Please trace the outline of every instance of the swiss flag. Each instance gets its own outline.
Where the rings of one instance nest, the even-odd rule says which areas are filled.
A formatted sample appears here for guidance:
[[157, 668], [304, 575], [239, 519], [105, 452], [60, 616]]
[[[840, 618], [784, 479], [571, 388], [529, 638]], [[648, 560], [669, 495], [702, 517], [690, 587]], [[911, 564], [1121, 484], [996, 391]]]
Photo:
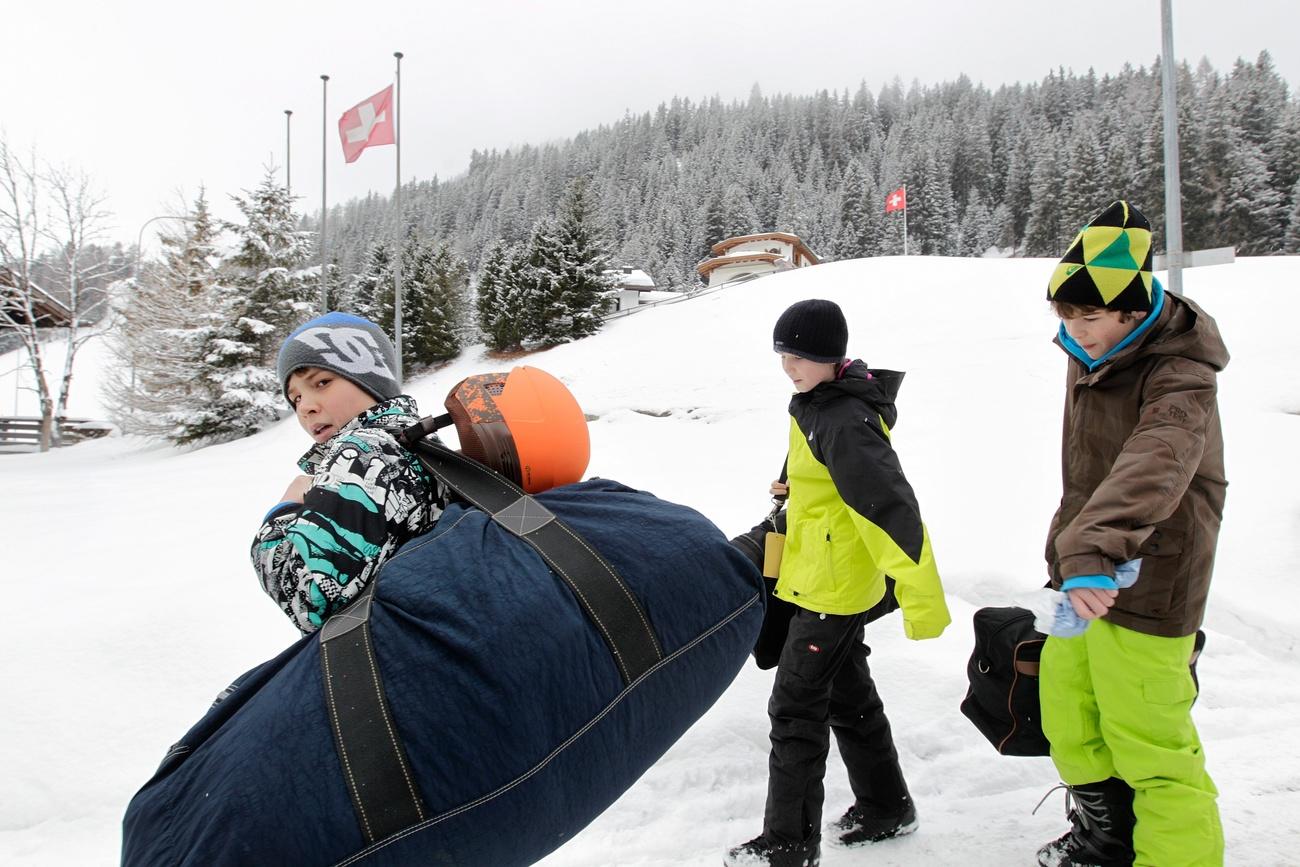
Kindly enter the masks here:
[[900, 187], [887, 196], [885, 202], [885, 213], [890, 213], [894, 211], [906, 209], [906, 194], [905, 187]]
[[394, 118], [392, 106], [393, 86], [391, 85], [378, 93], [348, 110], [340, 117], [338, 125], [345, 161], [350, 163], [356, 160], [366, 147], [394, 144]]

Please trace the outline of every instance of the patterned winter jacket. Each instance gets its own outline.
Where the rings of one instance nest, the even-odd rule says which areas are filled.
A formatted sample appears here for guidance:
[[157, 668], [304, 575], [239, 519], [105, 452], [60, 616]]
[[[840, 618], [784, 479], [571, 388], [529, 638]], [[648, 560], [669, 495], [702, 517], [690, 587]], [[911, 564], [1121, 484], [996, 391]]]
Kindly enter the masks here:
[[286, 501], [270, 510], [251, 547], [251, 560], [265, 590], [304, 634], [317, 630], [330, 616], [354, 599], [384, 563], [405, 542], [431, 528], [447, 502], [445, 489], [428, 475], [416, 458], [396, 441], [397, 433], [420, 418], [414, 398], [400, 396], [377, 404], [340, 429], [336, 435], [308, 451], [298, 463], [302, 470], [315, 478], [300, 504]]
[[775, 596], [814, 612], [843, 615], [868, 611], [884, 596], [886, 574], [894, 579], [907, 637], [920, 640], [938, 636], [951, 621], [927, 530], [922, 521], [917, 501], [890, 441], [890, 430], [897, 418], [895, 399], [904, 374], [886, 370], [869, 370], [862, 361], [854, 361], [838, 378], [792, 398], [789, 408], [791, 420], [787, 469], [789, 486], [786, 540]]

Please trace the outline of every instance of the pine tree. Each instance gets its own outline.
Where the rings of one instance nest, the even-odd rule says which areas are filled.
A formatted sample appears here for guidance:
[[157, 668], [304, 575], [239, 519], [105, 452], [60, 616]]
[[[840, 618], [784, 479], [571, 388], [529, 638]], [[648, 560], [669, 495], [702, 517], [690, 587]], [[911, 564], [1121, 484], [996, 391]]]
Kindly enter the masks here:
[[865, 171], [861, 163], [855, 159], [848, 164], [840, 190], [839, 233], [832, 251], [835, 258], [842, 259], [862, 258], [877, 255], [881, 252], [879, 244], [883, 214], [877, 187]]
[[1291, 198], [1292, 204], [1286, 233], [1284, 237], [1282, 252], [1291, 255], [1300, 254], [1300, 180], [1298, 180], [1291, 191]]
[[526, 336], [526, 319], [519, 279], [523, 256], [506, 242], [498, 240], [488, 249], [478, 277], [476, 307], [478, 325], [489, 348], [498, 351], [519, 349]]
[[1036, 144], [1030, 188], [1031, 202], [1030, 214], [1025, 226], [1024, 243], [1026, 255], [1035, 256], [1059, 255], [1065, 233], [1062, 225], [1060, 195], [1063, 185], [1063, 180], [1057, 154], [1057, 135], [1050, 132]]
[[274, 367], [276, 352], [290, 330], [313, 313], [312, 299], [318, 287], [317, 275], [305, 267], [310, 247], [310, 234], [296, 230], [288, 191], [277, 183], [269, 169], [259, 187], [244, 197], [233, 197], [245, 222], [223, 224], [239, 238], [236, 250], [222, 265], [222, 277], [210, 294], [208, 323], [192, 332], [200, 360], [198, 390], [204, 395], [203, 406], [180, 421], [174, 440], [180, 443], [215, 441], [251, 434], [282, 415], [287, 409]]
[[241, 223], [226, 223], [224, 227], [238, 237], [238, 246], [226, 263], [231, 284], [244, 292], [239, 316], [249, 321], [239, 332], [249, 338], [253, 351], [251, 356], [257, 363], [272, 364], [280, 343], [295, 326], [310, 317], [315, 310], [320, 276], [306, 269], [311, 247], [311, 234], [296, 230], [296, 218], [292, 211], [292, 200], [287, 189], [277, 183], [273, 172], [268, 168], [261, 184], [254, 190], [233, 198], [245, 221]]
[[1086, 120], [1075, 127], [1068, 148], [1068, 157], [1062, 173], [1062, 186], [1060, 206], [1060, 225], [1064, 234], [1071, 235], [1082, 228], [1090, 218], [1111, 202], [1101, 149], [1093, 124]]
[[371, 246], [366, 257], [364, 269], [352, 279], [349, 293], [351, 301], [344, 311], [378, 322], [380, 314], [378, 300], [384, 288], [392, 285], [393, 277], [389, 241], [378, 241]]
[[587, 181], [580, 178], [571, 184], [561, 208], [556, 235], [561, 251], [555, 285], [563, 311], [562, 316], [566, 326], [559, 334], [570, 340], [582, 338], [598, 331], [603, 323], [602, 315], [607, 311], [615, 293], [613, 280], [607, 273], [610, 267], [609, 259], [603, 248], [600, 231], [596, 224], [589, 197]]
[[991, 215], [978, 190], [973, 189], [962, 219], [959, 243], [956, 251], [958, 255], [980, 257], [994, 244], [994, 226], [992, 222]]
[[1254, 255], [1276, 252], [1282, 245], [1282, 236], [1284, 197], [1273, 189], [1262, 147], [1254, 143], [1245, 134], [1235, 133], [1232, 137], [1228, 154], [1228, 172], [1224, 189], [1223, 230], [1241, 254]]
[[424, 306], [421, 312], [423, 324], [416, 356], [420, 363], [431, 364], [451, 359], [460, 353], [464, 340], [468, 270], [467, 264], [453, 253], [446, 243], [435, 246], [426, 245], [420, 266], [426, 288]]

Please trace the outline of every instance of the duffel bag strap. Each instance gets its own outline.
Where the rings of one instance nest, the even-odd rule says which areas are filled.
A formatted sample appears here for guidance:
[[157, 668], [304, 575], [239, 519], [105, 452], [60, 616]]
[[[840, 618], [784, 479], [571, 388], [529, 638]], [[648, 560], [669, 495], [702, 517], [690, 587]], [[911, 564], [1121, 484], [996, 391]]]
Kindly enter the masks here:
[[401, 739], [393, 722], [376, 659], [369, 624], [371, 600], [378, 581], [372, 580], [351, 604], [325, 622], [320, 631], [320, 656], [327, 709], [343, 774], [366, 843], [372, 843], [426, 819], [425, 808], [414, 781]]
[[410, 437], [406, 439], [424, 466], [467, 502], [491, 516], [501, 526], [530, 545], [571, 589], [582, 608], [597, 628], [609, 648], [626, 686], [663, 659], [663, 653], [643, 608], [616, 570], [588, 543], [518, 485], [489, 468], [430, 439]]

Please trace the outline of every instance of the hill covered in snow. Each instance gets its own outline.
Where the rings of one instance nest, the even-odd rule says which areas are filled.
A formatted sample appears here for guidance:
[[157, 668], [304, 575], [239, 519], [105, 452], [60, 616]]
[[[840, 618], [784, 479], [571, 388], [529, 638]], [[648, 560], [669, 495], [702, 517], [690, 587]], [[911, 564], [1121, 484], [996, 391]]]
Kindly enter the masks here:
[[[876, 366], [906, 371], [893, 440], [923, 508], [955, 621], [940, 640], [908, 642], [896, 615], [868, 628], [872, 663], [920, 814], [920, 832], [863, 853], [825, 852], [824, 865], [1002, 865], [1029, 862], [1037, 845], [1064, 830], [1059, 794], [1033, 816], [1033, 806], [1057, 780], [1049, 760], [1000, 758], [960, 714], [973, 611], [1042, 585], [1044, 535], [1059, 494], [1059, 441], [1065, 357], [1050, 341], [1057, 325], [1042, 297], [1052, 263], [1042, 260], [979, 260], [911, 257], [846, 261], [772, 276], [611, 322], [600, 335], [525, 359], [565, 380], [592, 419], [592, 475], [610, 477], [701, 510], [731, 536], [755, 523], [769, 508], [765, 490], [784, 459], [789, 387], [771, 350], [771, 325], [786, 305], [807, 297], [831, 298], [843, 306], [850, 322], [850, 353]], [[291, 419], [247, 440], [187, 452], [120, 436], [42, 455], [0, 456], [1, 518], [9, 543], [0, 585], [9, 614], [0, 670], [5, 705], [0, 715], [0, 863], [49, 865], [115, 863], [124, 806], [167, 750], [234, 676], [283, 649], [297, 632], [257, 587], [246, 552], [263, 512], [278, 499], [308, 441]], [[1293, 333], [1300, 306], [1300, 257], [1249, 260], [1185, 273], [1186, 291], [1215, 316], [1234, 359], [1219, 380], [1230, 483], [1195, 714], [1221, 801], [1230, 864], [1293, 865], [1300, 839], [1300, 608], [1293, 591], [1300, 550], [1300, 348]], [[760, 829], [766, 778], [768, 673], [748, 665], [718, 704], [619, 802], [545, 863], [552, 865], [709, 865]], [[466, 375], [505, 367], [474, 348], [445, 368], [409, 384], [425, 412], [437, 412], [448, 389]], [[828, 818], [852, 800], [834, 755], [827, 776]], [[80, 394], [93, 399], [96, 364], [78, 370]]]

